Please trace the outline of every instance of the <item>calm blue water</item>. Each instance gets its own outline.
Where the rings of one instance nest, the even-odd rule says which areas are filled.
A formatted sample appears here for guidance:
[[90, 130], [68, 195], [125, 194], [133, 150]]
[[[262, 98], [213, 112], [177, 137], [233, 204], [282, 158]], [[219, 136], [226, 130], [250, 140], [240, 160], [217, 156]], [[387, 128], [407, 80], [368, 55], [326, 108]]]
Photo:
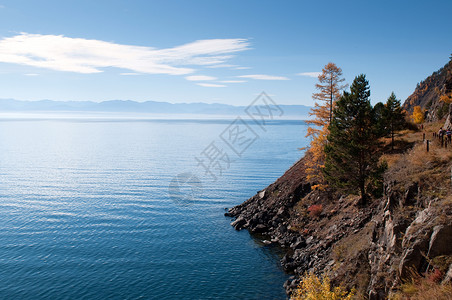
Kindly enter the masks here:
[[[285, 299], [282, 286], [287, 277], [279, 267], [278, 250], [255, 241], [246, 231], [237, 232], [229, 224], [231, 220], [223, 216], [224, 208], [239, 204], [275, 180], [302, 155], [297, 149], [304, 145], [305, 125], [299, 121], [275, 121], [263, 128], [249, 124], [259, 137], [238, 157], [219, 137], [232, 121], [134, 120], [93, 119], [37, 120], [0, 120], [0, 299]], [[168, 194], [168, 186], [173, 178], [184, 171], [194, 174], [202, 181], [202, 187], [190, 201], [173, 201]], [[213, 142], [223, 154], [229, 152], [229, 164], [225, 165], [215, 181], [195, 160]]]

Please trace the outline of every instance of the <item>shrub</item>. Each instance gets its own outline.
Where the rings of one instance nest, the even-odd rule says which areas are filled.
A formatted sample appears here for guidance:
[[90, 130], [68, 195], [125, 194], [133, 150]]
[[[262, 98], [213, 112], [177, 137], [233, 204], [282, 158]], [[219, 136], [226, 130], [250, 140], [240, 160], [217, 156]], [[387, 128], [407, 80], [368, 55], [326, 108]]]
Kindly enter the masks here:
[[319, 205], [312, 205], [306, 210], [308, 211], [310, 216], [313, 217], [319, 217], [323, 210], [323, 205], [321, 204]]
[[303, 278], [297, 289], [292, 296], [290, 300], [350, 300], [354, 295], [354, 291], [348, 292], [341, 287], [337, 287], [331, 288], [330, 280], [328, 276], [324, 276], [321, 278], [317, 277], [314, 273], [305, 273]]

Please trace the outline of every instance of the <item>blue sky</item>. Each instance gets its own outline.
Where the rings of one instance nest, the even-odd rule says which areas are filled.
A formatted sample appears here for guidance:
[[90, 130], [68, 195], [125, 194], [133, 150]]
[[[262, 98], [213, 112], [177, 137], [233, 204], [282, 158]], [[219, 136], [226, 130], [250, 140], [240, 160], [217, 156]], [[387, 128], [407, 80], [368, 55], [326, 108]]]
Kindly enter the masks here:
[[393, 90], [402, 101], [412, 93], [417, 83], [444, 65], [452, 52], [452, 1], [262, 1], [216, 1], [121, 1], [117, 0], [93, 1], [46, 1], [0, 0], [0, 97], [27, 100], [83, 100], [100, 101], [116, 99], [128, 99], [138, 101], [199, 102], [247, 105], [263, 90], [278, 103], [313, 105], [311, 97], [317, 80], [314, 75], [330, 60], [340, 66], [348, 83], [358, 74], [365, 73], [370, 83], [372, 103], [385, 100]]

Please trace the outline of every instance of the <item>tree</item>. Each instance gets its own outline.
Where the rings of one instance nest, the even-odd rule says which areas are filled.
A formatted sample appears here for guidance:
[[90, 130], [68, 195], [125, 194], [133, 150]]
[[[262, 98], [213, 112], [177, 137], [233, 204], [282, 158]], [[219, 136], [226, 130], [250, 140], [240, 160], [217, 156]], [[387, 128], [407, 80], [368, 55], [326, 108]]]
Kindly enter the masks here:
[[330, 281], [329, 277], [325, 275], [321, 277], [317, 277], [314, 273], [305, 273], [298, 287], [294, 292], [291, 298], [293, 300], [351, 300], [355, 294], [355, 290], [348, 292], [340, 286], [336, 287], [332, 287]]
[[337, 67], [334, 63], [330, 62], [322, 69], [322, 73], [318, 77], [319, 83], [316, 84], [316, 88], [320, 92], [312, 94], [313, 99], [322, 102], [326, 102], [322, 105], [317, 102], [316, 101], [315, 106], [310, 114], [316, 116], [316, 121], [313, 121], [309, 124], [313, 124], [319, 126], [323, 126], [330, 123], [332, 118], [332, 113], [335, 101], [339, 100], [342, 91], [348, 86], [340, 84], [346, 80], [342, 76], [342, 72], [341, 68]]
[[375, 116], [369, 99], [370, 93], [368, 82], [363, 74], [355, 78], [350, 88], [350, 92], [345, 92], [339, 101], [336, 102], [336, 106], [333, 112], [333, 118], [329, 127], [328, 142], [325, 148], [326, 157], [324, 171], [327, 181], [340, 190], [345, 192], [354, 193], [359, 192], [362, 204], [366, 204], [367, 200], [366, 189], [366, 185], [378, 169], [379, 151], [378, 131], [375, 125]]
[[405, 119], [405, 115], [402, 110], [401, 105], [401, 101], [397, 99], [395, 94], [392, 92], [386, 103], [385, 108], [383, 111], [383, 117], [382, 115], [384, 121], [387, 125], [387, 130], [391, 137], [391, 149], [394, 150], [394, 138], [395, 132], [400, 130], [404, 128], [406, 124]]
[[420, 106], [415, 106], [413, 111], [413, 115], [412, 113], [411, 118], [415, 124], [420, 124], [424, 122], [424, 113]]
[[333, 63], [329, 62], [322, 70], [322, 74], [318, 76], [319, 82], [315, 85], [319, 92], [312, 95], [313, 99], [316, 100], [314, 108], [311, 109], [310, 116], [314, 116], [314, 118], [305, 122], [313, 126], [308, 127], [306, 138], [311, 136], [312, 140], [309, 147], [308, 154], [311, 157], [305, 162], [306, 170], [306, 177], [309, 182], [314, 184], [311, 188], [324, 188], [324, 180], [322, 170], [325, 158], [324, 149], [328, 132], [328, 127], [331, 119], [334, 103], [340, 98], [341, 92], [347, 85], [340, 85], [345, 79], [341, 78], [342, 74], [342, 70]]
[[378, 136], [383, 137], [389, 134], [388, 130], [388, 126], [385, 119], [386, 110], [386, 106], [382, 102], [378, 102], [373, 108], [374, 116], [376, 120], [375, 126], [378, 133]]

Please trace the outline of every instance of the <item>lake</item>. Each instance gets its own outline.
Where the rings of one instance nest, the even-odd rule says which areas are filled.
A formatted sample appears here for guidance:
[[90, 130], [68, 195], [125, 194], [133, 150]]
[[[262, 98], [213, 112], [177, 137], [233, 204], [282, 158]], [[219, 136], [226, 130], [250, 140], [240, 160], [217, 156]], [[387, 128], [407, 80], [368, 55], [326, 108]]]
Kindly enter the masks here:
[[223, 216], [226, 208], [239, 204], [270, 184], [302, 156], [297, 148], [305, 146], [306, 125], [301, 121], [279, 120], [268, 121], [264, 126], [240, 119], [194, 120], [128, 118], [48, 118], [42, 116], [38, 118], [0, 118], [0, 299], [285, 299], [283, 284], [287, 277], [279, 266], [280, 249], [265, 245], [245, 231], [237, 232], [230, 225], [231, 220]]

